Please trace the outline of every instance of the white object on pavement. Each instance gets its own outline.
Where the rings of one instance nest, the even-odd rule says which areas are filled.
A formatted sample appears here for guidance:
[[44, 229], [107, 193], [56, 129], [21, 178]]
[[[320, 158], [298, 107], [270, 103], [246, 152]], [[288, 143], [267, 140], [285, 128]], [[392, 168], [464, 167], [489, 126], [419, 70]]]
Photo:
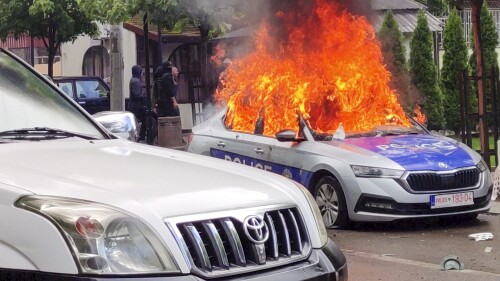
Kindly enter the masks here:
[[494, 237], [492, 233], [475, 233], [477, 234], [472, 234], [468, 236], [470, 240], [471, 239], [476, 241], [484, 241], [493, 239], [493, 237]]

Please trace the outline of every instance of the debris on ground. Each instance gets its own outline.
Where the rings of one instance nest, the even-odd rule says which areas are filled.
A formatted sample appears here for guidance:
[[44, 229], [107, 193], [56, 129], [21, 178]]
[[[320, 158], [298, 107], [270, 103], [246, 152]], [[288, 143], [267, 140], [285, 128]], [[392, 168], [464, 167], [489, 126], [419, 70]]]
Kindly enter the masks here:
[[479, 241], [484, 241], [493, 239], [493, 234], [488, 232], [484, 232], [486, 233], [479, 233], [468, 235], [469, 239], [475, 240], [476, 242]]
[[491, 250], [494, 248], [490, 247], [486, 247], [484, 251], [485, 253], [489, 253], [493, 251]]

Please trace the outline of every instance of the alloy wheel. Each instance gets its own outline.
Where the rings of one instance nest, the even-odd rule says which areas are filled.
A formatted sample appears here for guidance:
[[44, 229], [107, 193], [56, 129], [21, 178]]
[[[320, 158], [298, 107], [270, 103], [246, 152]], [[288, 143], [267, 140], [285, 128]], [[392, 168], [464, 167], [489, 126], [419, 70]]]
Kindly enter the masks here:
[[325, 183], [320, 186], [317, 193], [316, 200], [320, 210], [326, 227], [332, 227], [335, 223], [339, 215], [339, 202], [338, 195], [335, 191], [334, 187], [332, 185]]

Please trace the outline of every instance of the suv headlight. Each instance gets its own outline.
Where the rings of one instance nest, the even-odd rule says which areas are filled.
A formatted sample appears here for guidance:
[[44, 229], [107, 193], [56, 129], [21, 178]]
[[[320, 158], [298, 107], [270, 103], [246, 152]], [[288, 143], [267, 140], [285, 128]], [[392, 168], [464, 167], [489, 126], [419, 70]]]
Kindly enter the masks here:
[[356, 177], [367, 177], [394, 178], [399, 178], [404, 174], [404, 170], [399, 170], [382, 168], [374, 167], [362, 166], [352, 165], [351, 167]]
[[319, 234], [322, 247], [326, 245], [328, 242], [328, 234], [325, 226], [323, 220], [321, 213], [316, 201], [310, 192], [302, 185], [296, 182], [294, 182], [302, 192], [306, 198], [312, 211]]
[[33, 212], [43, 216], [52, 221], [59, 229], [68, 243], [82, 272], [92, 274], [133, 274], [179, 272], [178, 268], [166, 247], [151, 228], [139, 219], [112, 207], [96, 203], [64, 198], [28, 196], [20, 199], [16, 202], [16, 206]]

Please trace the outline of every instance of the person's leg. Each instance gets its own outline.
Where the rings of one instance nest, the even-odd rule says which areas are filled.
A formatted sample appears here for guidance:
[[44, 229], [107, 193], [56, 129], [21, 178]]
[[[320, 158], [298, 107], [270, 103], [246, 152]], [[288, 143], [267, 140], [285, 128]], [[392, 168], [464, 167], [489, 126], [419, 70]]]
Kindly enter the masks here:
[[141, 110], [139, 111], [139, 115], [138, 117], [141, 123], [139, 135], [139, 141], [144, 141], [146, 138], [146, 128], [146, 110]]

